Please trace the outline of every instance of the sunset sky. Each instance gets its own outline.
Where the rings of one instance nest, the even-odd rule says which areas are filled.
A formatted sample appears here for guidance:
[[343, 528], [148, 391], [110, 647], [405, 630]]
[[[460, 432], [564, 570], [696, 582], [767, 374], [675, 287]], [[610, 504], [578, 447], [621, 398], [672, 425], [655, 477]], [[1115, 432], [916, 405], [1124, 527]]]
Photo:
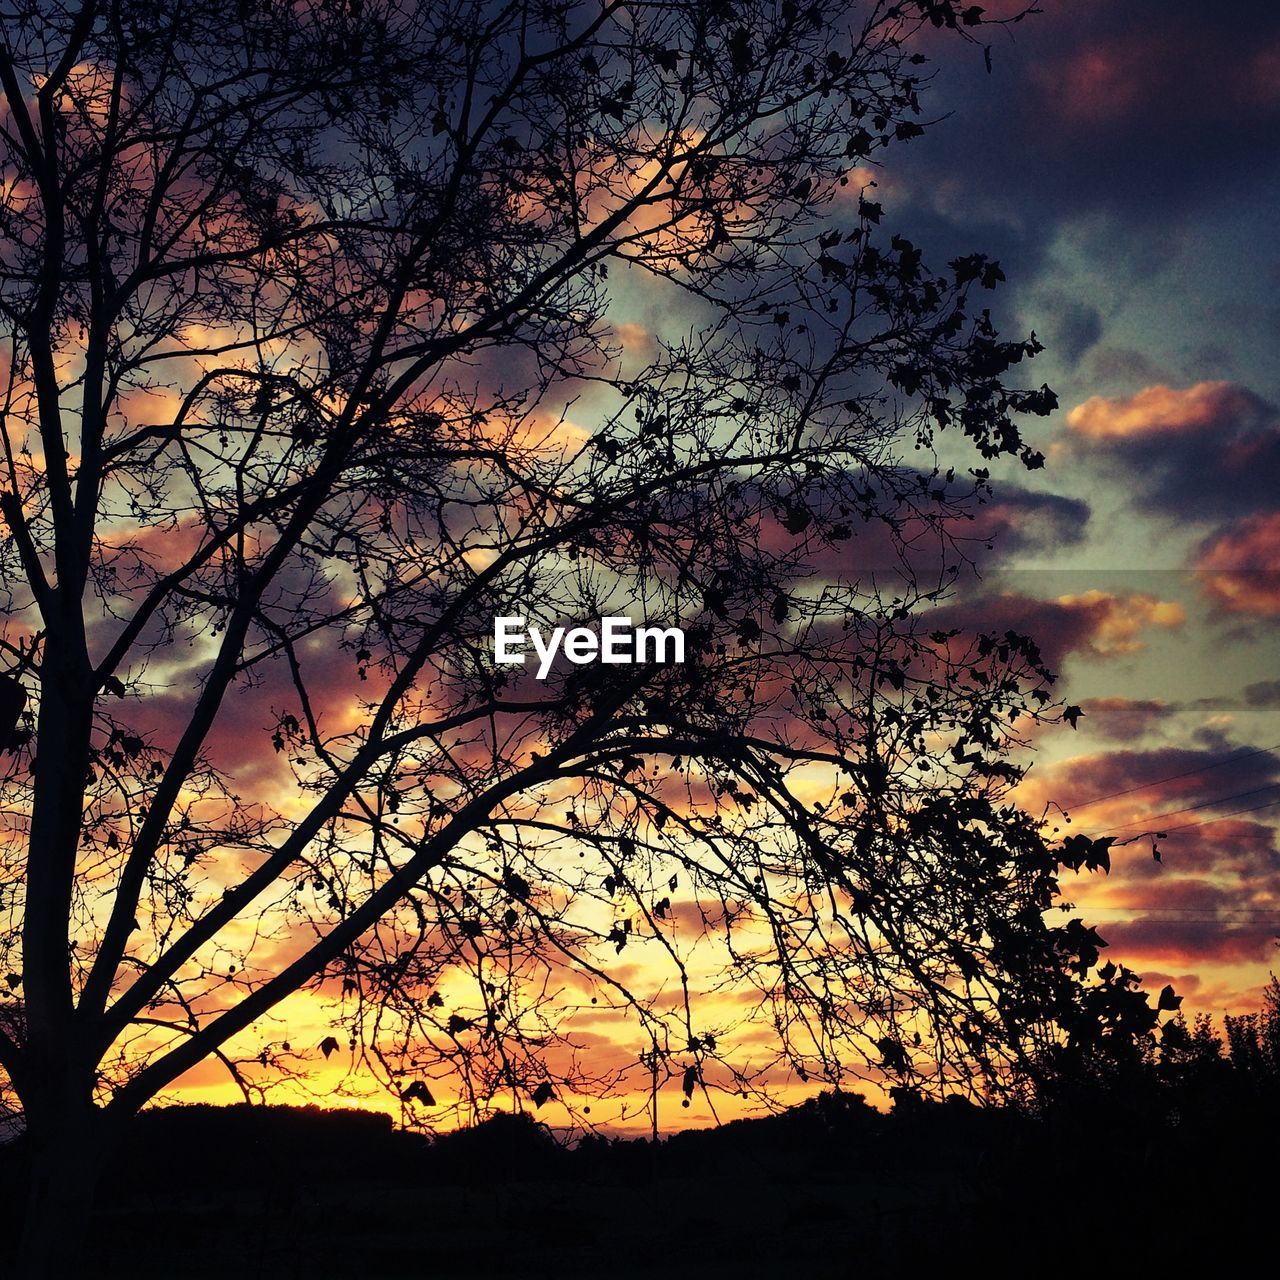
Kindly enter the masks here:
[[1190, 1008], [1219, 1014], [1255, 1006], [1274, 959], [1280, 902], [1276, 825], [1280, 792], [1280, 431], [1278, 365], [1280, 258], [1273, 234], [1280, 170], [1280, 13], [1272, 4], [1045, 2], [1043, 13], [994, 43], [991, 75], [977, 58], [947, 60], [932, 106], [953, 113], [889, 164], [880, 189], [894, 220], [937, 255], [976, 245], [1000, 258], [1009, 280], [997, 306], [1006, 326], [1035, 329], [1048, 349], [1035, 363], [1062, 402], [1040, 437], [1049, 462], [1008, 509], [1013, 535], [968, 605], [1000, 612], [1038, 638], [1063, 676], [1062, 693], [1085, 710], [1078, 729], [1044, 736], [1022, 795], [1034, 810], [1051, 801], [1073, 810], [1075, 829], [1124, 839], [1154, 827], [1169, 832], [1158, 864], [1143, 839], [1117, 850], [1111, 876], [1068, 885], [1068, 895], [1151, 987], [1171, 980]]
[[[1002, 333], [1036, 333], [1046, 347], [1025, 376], [1058, 392], [1060, 411], [1030, 430], [1048, 463], [1030, 474], [1010, 460], [994, 467], [996, 547], [948, 607], [951, 624], [1000, 624], [1032, 634], [1061, 678], [1057, 693], [1084, 710], [1075, 732], [1062, 726], [1040, 736], [1022, 799], [1036, 814], [1052, 803], [1073, 811], [1073, 829], [1124, 840], [1151, 829], [1169, 831], [1157, 863], [1146, 839], [1117, 848], [1111, 875], [1067, 882], [1067, 897], [1154, 989], [1171, 981], [1192, 1010], [1220, 1014], [1256, 1007], [1274, 960], [1280, 901], [1276, 823], [1280, 804], [1280, 374], [1273, 354], [1280, 335], [1280, 257], [1273, 230], [1280, 185], [1280, 10], [1259, 1], [1219, 11], [1185, 0], [1044, 0], [1041, 13], [993, 35], [990, 72], [980, 52], [938, 39], [939, 71], [925, 95], [925, 136], [889, 152], [881, 169], [860, 171], [885, 209], [884, 228], [908, 235], [934, 264], [977, 249], [999, 259], [1009, 281], [991, 299]], [[620, 293], [624, 348], [673, 326], [669, 295], [629, 281]], [[965, 445], [943, 441], [943, 460], [974, 466]], [[1023, 6], [989, 5], [991, 15]]]
[[[1165, 830], [1157, 862], [1148, 837], [1117, 845], [1111, 875], [1066, 882], [1066, 896], [1153, 991], [1171, 982], [1191, 1012], [1228, 1013], [1256, 1008], [1271, 967], [1280, 920], [1280, 663], [1280, 378], [1273, 352], [1280, 337], [1280, 255], [1273, 232], [1280, 176], [1280, 9], [1260, 1], [1216, 9], [1186, 0], [1042, 0], [1043, 13], [993, 36], [989, 72], [980, 49], [948, 43], [925, 101], [926, 135], [889, 151], [882, 168], [860, 173], [885, 207], [884, 228], [910, 236], [935, 265], [977, 250], [998, 258], [1008, 280], [991, 302], [1004, 334], [1035, 332], [1047, 346], [1028, 376], [1056, 390], [1061, 409], [1029, 430], [1047, 465], [1030, 474], [1009, 460], [994, 467], [995, 501], [985, 528], [997, 544], [947, 608], [952, 623], [1014, 628], [1032, 635], [1061, 679], [1058, 694], [1084, 711], [1075, 730], [1062, 725], [1039, 733], [1021, 801], [1066, 829], [1054, 806], [1069, 811], [1073, 829], [1123, 840]], [[624, 276], [616, 282], [616, 335], [626, 363], [700, 318], [665, 289]], [[313, 1045], [325, 1031], [308, 996], [282, 1005], [266, 1038]], [[190, 1073], [175, 1092], [189, 1099], [233, 1100], [224, 1069], [212, 1061]], [[338, 1054], [295, 1097], [324, 1097], [353, 1065]], [[634, 1044], [612, 1043], [605, 1021], [582, 1031], [602, 1060], [634, 1058]], [[565, 432], [577, 440], [593, 429], [591, 396], [576, 399]], [[260, 730], [262, 700], [244, 703], [244, 731]], [[973, 453], [942, 440], [942, 458], [974, 466]], [[710, 1120], [698, 1098], [680, 1122]], [[180, 715], [186, 694], [175, 686], [170, 709]]]

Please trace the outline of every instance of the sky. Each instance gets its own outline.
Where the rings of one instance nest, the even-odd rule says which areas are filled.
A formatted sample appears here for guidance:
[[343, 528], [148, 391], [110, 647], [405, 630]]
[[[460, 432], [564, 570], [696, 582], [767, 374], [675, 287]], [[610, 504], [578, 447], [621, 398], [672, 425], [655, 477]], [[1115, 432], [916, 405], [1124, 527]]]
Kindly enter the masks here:
[[[1077, 727], [1041, 737], [1021, 798], [1035, 811], [1052, 804], [1072, 813], [1072, 830], [1117, 836], [1112, 873], [1064, 884], [1065, 894], [1151, 987], [1171, 981], [1192, 1010], [1218, 1015], [1255, 1007], [1275, 957], [1280, 913], [1280, 866], [1275, 827], [1280, 805], [1280, 373], [1273, 354], [1280, 331], [1280, 254], [1272, 230], [1280, 184], [1280, 9], [1262, 2], [1213, 7], [1182, 0], [1044, 0], [1041, 12], [991, 39], [991, 70], [980, 56], [945, 58], [926, 109], [946, 117], [888, 159], [879, 183], [887, 217], [937, 258], [977, 248], [999, 258], [1008, 278], [993, 307], [1007, 330], [1034, 330], [1047, 347], [1034, 368], [1058, 393], [1061, 408], [1035, 435], [1048, 464], [1030, 479], [997, 469], [995, 480], [1029, 489], [1009, 508], [1013, 537], [957, 606], [1001, 611], [1040, 640], [1062, 675], [1058, 693], [1084, 710]], [[1151, 829], [1168, 831], [1155, 860], [1150, 839], [1127, 840]]]
[[[1280, 332], [1280, 252], [1271, 233], [1280, 175], [1280, 9], [1258, 2], [1215, 8], [1182, 0], [1041, 0], [1040, 13], [990, 35], [990, 66], [978, 46], [928, 44], [940, 62], [925, 97], [924, 136], [890, 150], [871, 180], [888, 229], [908, 235], [935, 265], [977, 250], [999, 259], [1008, 281], [991, 299], [1003, 334], [1035, 332], [1047, 348], [1030, 372], [1058, 392], [1060, 410], [1027, 430], [1047, 465], [1031, 474], [1011, 462], [994, 465], [996, 549], [948, 606], [954, 621], [1014, 628], [1034, 637], [1059, 677], [1058, 696], [1083, 711], [1076, 724], [1037, 732], [1019, 800], [1058, 829], [1116, 836], [1112, 873], [1064, 880], [1064, 900], [1111, 943], [1109, 957], [1137, 969], [1151, 992], [1171, 982], [1191, 1012], [1234, 1013], [1256, 1008], [1272, 967], [1280, 918], [1280, 668], [1280, 384], [1272, 353]], [[625, 352], [643, 352], [670, 317], [661, 293], [620, 287], [616, 334]], [[317, 1007], [304, 995], [278, 1009], [256, 1035], [311, 1046], [325, 1033]], [[235, 1096], [220, 1065], [211, 1061], [185, 1076], [173, 1096], [227, 1102]], [[326, 1098], [351, 1066], [337, 1054], [299, 1087], [298, 1098]], [[182, 716], [188, 692], [177, 685], [148, 714]], [[590, 1033], [599, 1057], [632, 1052], [602, 1027]], [[228, 730], [260, 730], [261, 706], [247, 702]], [[586, 401], [566, 429], [591, 431]], [[973, 465], [973, 455], [944, 440], [942, 451]], [[698, 1099], [680, 1122], [710, 1120]], [[991, 0], [992, 14], [1021, 7]]]
[[[1134, 967], [1152, 992], [1172, 982], [1188, 1013], [1233, 1014], [1259, 1007], [1280, 933], [1280, 442], [1279, 255], [1272, 228], [1280, 190], [1280, 8], [1258, 1], [1217, 8], [1184, 0], [1041, 0], [1039, 11], [1009, 26], [980, 28], [991, 58], [943, 33], [925, 38], [933, 78], [923, 92], [924, 134], [856, 172], [866, 195], [884, 204], [883, 230], [907, 235], [934, 265], [977, 250], [998, 259], [1008, 280], [989, 301], [1003, 336], [1035, 334], [1045, 347], [1025, 377], [1058, 393], [1059, 411], [1026, 427], [1047, 466], [1030, 474], [1012, 459], [993, 464], [995, 548], [947, 607], [953, 625], [998, 623], [1034, 636], [1058, 676], [1057, 695], [1083, 709], [1075, 727], [1036, 734], [1020, 801], [1062, 831], [1116, 836], [1112, 873], [1064, 877], [1063, 908], [1095, 925], [1112, 947], [1107, 957]], [[624, 354], [673, 322], [668, 295], [633, 283], [619, 297]], [[965, 442], [939, 440], [943, 464], [975, 465]], [[1010, 16], [1026, 6], [1007, 0], [987, 5], [988, 17]]]

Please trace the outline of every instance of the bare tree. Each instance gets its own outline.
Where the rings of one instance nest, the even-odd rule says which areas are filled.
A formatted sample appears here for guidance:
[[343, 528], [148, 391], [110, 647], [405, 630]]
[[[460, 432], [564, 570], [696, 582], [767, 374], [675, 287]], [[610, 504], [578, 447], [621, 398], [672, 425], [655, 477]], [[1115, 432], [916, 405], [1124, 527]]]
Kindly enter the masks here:
[[[563, 1099], [613, 1079], [574, 1046], [584, 1009], [627, 1011], [656, 1088], [751, 1090], [778, 1063], [831, 1080], [861, 1067], [934, 1091], [977, 1087], [1027, 1059], [1061, 1005], [1080, 939], [1045, 926], [1059, 859], [1008, 799], [1019, 720], [1046, 707], [1048, 673], [1026, 640], [929, 630], [928, 608], [950, 589], [987, 476], [934, 465], [934, 432], [962, 433], [982, 455], [1039, 464], [1014, 419], [1053, 408], [1052, 393], [1005, 385], [1035, 341], [1002, 341], [973, 295], [1001, 278], [979, 255], [931, 273], [914, 244], [881, 234], [865, 172], [883, 147], [921, 132], [919, 28], [968, 35], [982, 11], [943, 0], [849, 2], [264, 0], [22, 0], [4, 6], [0, 302], [3, 329], [4, 653], [31, 706], [5, 771], [3, 1069], [24, 1113], [34, 1159], [27, 1266], [47, 1266], [123, 1121], [197, 1062], [216, 1056], [245, 1089], [337, 1050], [355, 1053], [418, 1115], [446, 1080], [457, 1097]], [[520, 616], [543, 628], [620, 615], [686, 629], [686, 661], [508, 667], [494, 662], [494, 618]], [[254, 1032], [282, 999], [309, 985], [332, 999], [336, 1035], [317, 1048]], [[642, 287], [677, 319], [648, 349], [620, 339], [615, 320]], [[716, 993], [731, 993], [739, 1022], [771, 1028], [773, 1061], [742, 1056]], [[635, 982], [633, 960], [670, 975], [665, 990]]]

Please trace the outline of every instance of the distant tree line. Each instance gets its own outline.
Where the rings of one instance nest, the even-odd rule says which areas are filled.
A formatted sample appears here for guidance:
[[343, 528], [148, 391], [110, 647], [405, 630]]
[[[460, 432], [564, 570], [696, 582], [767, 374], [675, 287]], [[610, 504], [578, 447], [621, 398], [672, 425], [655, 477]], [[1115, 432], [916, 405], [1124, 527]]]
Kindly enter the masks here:
[[[1124, 1114], [1132, 1123], [1166, 1125], [1233, 1123], [1247, 1116], [1280, 1113], [1280, 980], [1273, 974], [1264, 990], [1258, 1011], [1226, 1016], [1218, 1023], [1208, 1012], [1197, 1013], [1189, 1020], [1180, 1009], [1170, 1018], [1144, 1032], [1131, 1026], [1125, 1031], [1064, 1046], [1035, 1092], [1022, 1098], [1021, 1108], [1043, 1117], [1091, 1115], [1094, 1119]], [[1132, 1017], [1142, 1012], [1135, 997], [1128, 1012]]]
[[1265, 989], [1260, 1011], [1223, 1017], [1221, 1034], [1209, 1013], [1198, 1013], [1189, 1025], [1181, 1013], [1163, 1028], [1156, 1070], [1159, 1081], [1168, 1089], [1190, 1093], [1205, 1091], [1228, 1091], [1234, 1098], [1243, 1099], [1264, 1095], [1273, 1099], [1280, 1097], [1280, 980], [1273, 974]]

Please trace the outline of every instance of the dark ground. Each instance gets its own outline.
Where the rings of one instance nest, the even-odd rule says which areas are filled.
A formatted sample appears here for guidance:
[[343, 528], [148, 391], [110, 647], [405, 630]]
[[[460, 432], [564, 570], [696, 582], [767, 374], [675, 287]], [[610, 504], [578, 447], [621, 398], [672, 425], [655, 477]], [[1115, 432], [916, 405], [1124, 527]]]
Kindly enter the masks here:
[[[1276, 1128], [1270, 1115], [1249, 1126], [1224, 1113], [1162, 1123], [1097, 1107], [1045, 1121], [958, 1104], [901, 1107], [885, 1117], [850, 1095], [828, 1096], [779, 1117], [676, 1135], [662, 1144], [593, 1142], [566, 1152], [534, 1121], [508, 1117], [434, 1142], [393, 1130], [386, 1116], [271, 1108], [179, 1108], [143, 1113], [127, 1153], [111, 1168], [98, 1199], [82, 1276], [143, 1278], [550, 1277], [912, 1277], [926, 1270], [1007, 1275], [1080, 1267], [1082, 1276], [1198, 1264], [1227, 1269], [1251, 1246], [1268, 1253], [1266, 1226], [1276, 1205]], [[23, 1198], [21, 1146], [2, 1153], [5, 1217], [14, 1218]]]

